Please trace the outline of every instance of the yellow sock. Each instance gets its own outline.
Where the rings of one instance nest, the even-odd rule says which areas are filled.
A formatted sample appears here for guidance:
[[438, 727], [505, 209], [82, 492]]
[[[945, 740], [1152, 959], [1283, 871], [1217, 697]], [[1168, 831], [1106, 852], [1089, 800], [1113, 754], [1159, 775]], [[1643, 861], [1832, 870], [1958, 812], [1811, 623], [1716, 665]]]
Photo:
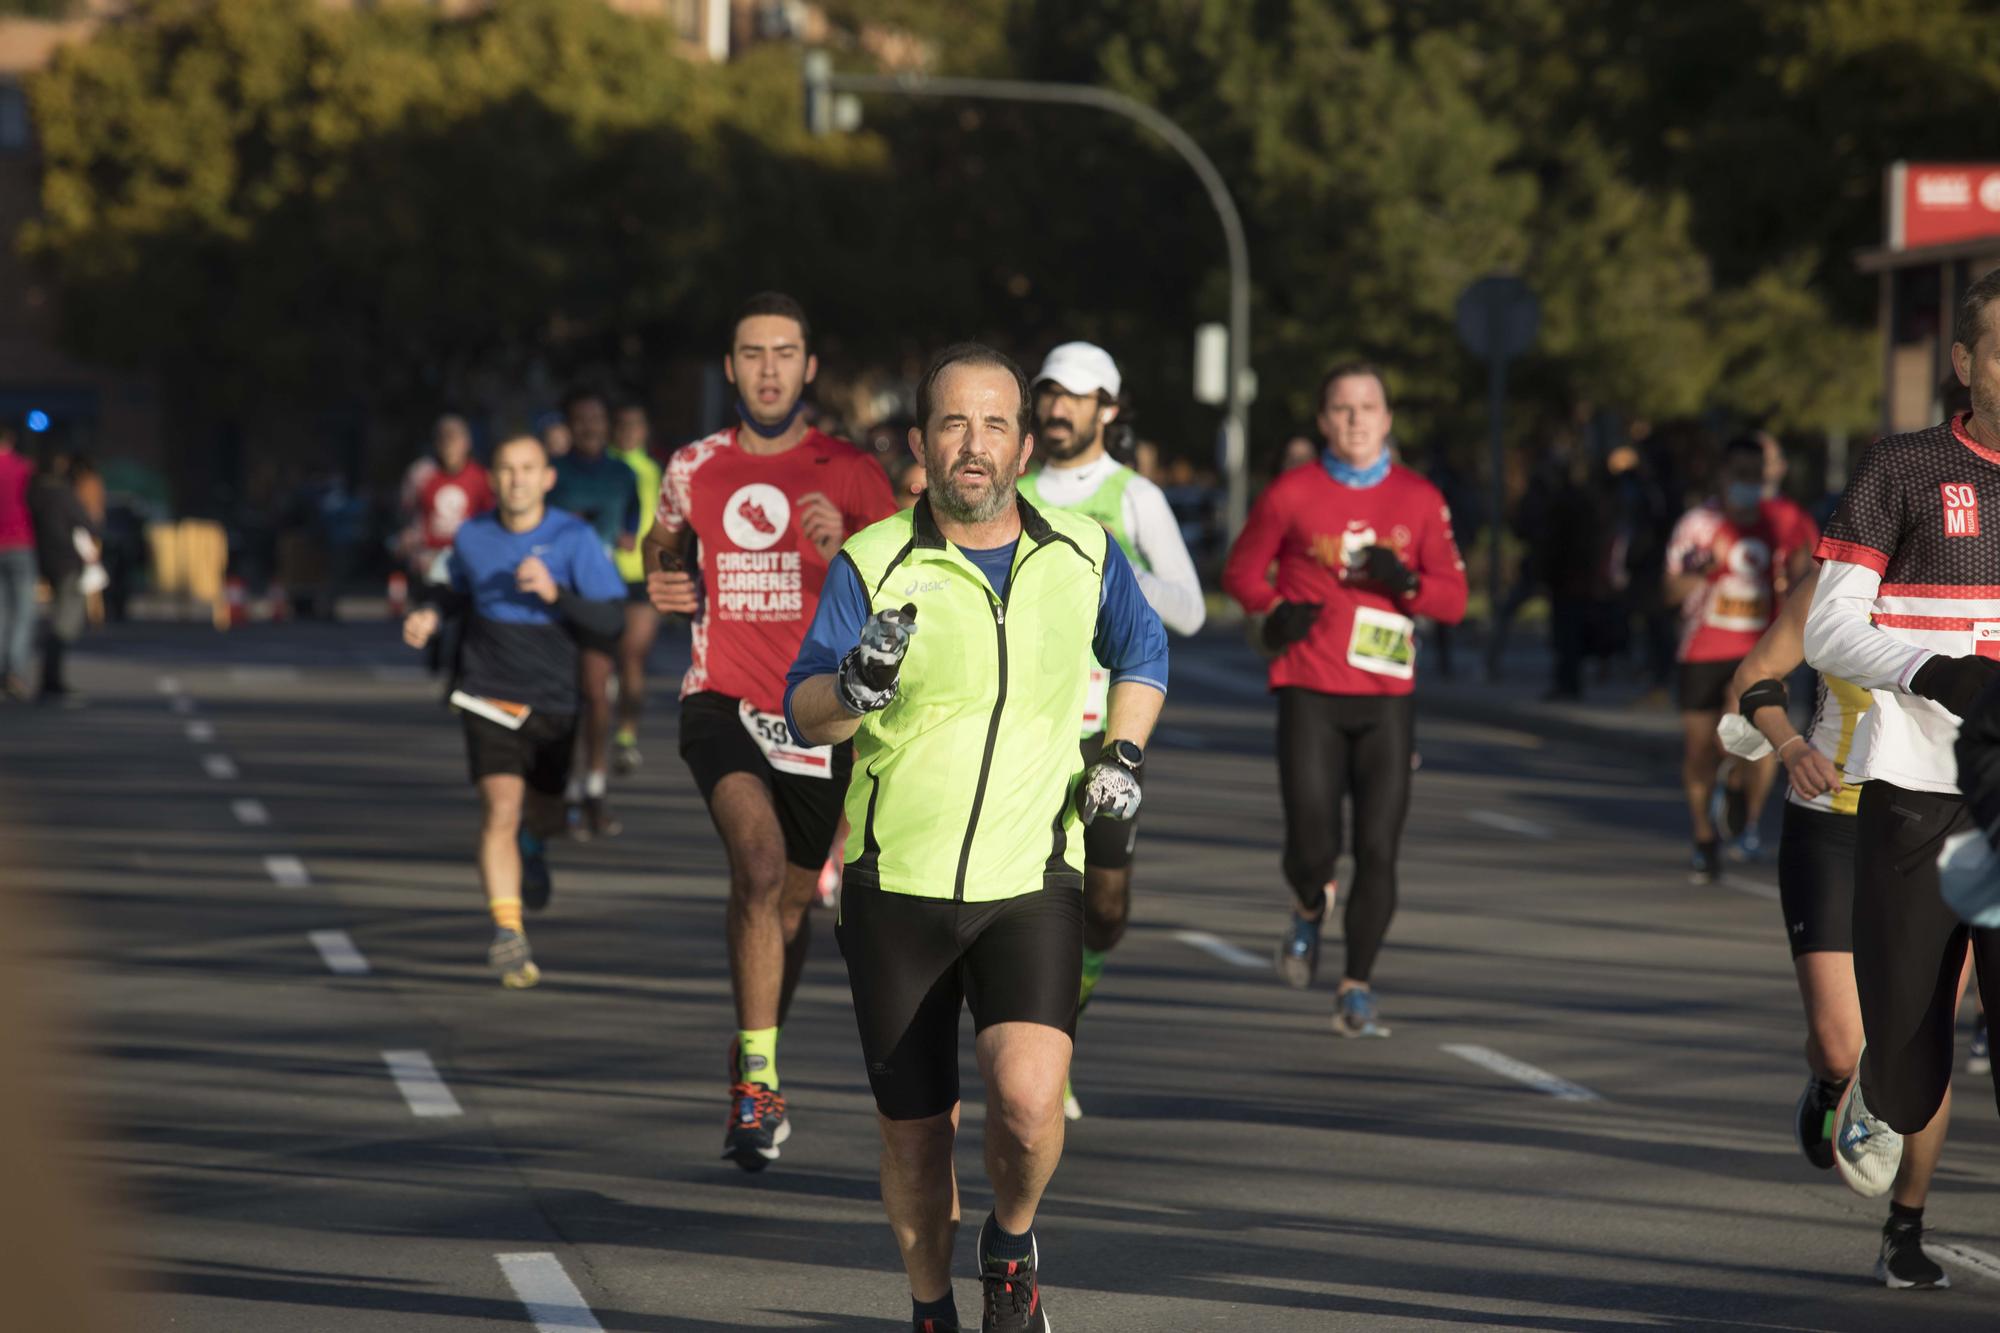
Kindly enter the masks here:
[[779, 1028], [773, 1027], [759, 1030], [739, 1030], [739, 1076], [746, 1081], [760, 1083], [776, 1092], [780, 1086], [776, 1063]]
[[520, 898], [491, 900], [490, 908], [493, 919], [497, 927], [517, 931], [523, 930], [523, 910]]

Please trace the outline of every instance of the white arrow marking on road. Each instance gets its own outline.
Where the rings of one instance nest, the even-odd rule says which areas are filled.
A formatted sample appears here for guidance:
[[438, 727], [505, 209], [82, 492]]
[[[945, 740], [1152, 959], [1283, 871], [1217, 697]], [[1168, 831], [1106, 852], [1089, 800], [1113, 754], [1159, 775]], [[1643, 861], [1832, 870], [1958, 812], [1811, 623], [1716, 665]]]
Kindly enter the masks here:
[[272, 855], [264, 857], [264, 865], [270, 878], [281, 888], [292, 889], [307, 887], [311, 881], [304, 863], [297, 856], [283, 855]]
[[238, 799], [231, 803], [232, 813], [239, 822], [249, 826], [262, 826], [270, 824], [270, 817], [268, 811], [261, 801], [254, 799]]
[[1446, 1052], [1490, 1071], [1520, 1082], [1559, 1099], [1571, 1101], [1597, 1101], [1602, 1099], [1595, 1092], [1480, 1045], [1447, 1044], [1440, 1048]]
[[413, 1114], [422, 1118], [452, 1117], [462, 1114], [462, 1108], [442, 1079], [430, 1057], [424, 1050], [384, 1050], [381, 1055], [393, 1079]]
[[189, 741], [200, 744], [212, 743], [216, 737], [213, 725], [206, 721], [196, 720], [188, 723], [185, 730], [186, 737]]
[[342, 930], [316, 930], [309, 932], [309, 938], [321, 956], [329, 970], [340, 975], [367, 975], [371, 969], [365, 957], [354, 944], [348, 933]]
[[1932, 1257], [1964, 1268], [1983, 1277], [2000, 1280], [2000, 1258], [1972, 1247], [1951, 1243], [1926, 1242], [1922, 1248]]
[[202, 756], [202, 763], [205, 771], [210, 778], [220, 781], [233, 781], [239, 777], [238, 770], [233, 760], [227, 754], [211, 753]]
[[1519, 817], [1489, 810], [1472, 810], [1467, 812], [1467, 817], [1472, 821], [1500, 831], [1507, 832], [1538, 840], [1551, 840], [1554, 836], [1553, 831], [1545, 826]]
[[182, 687], [178, 678], [171, 676], [161, 676], [155, 679], [158, 692], [164, 695], [172, 696], [180, 694]]
[[1222, 961], [1246, 968], [1260, 968], [1268, 965], [1268, 960], [1251, 953], [1211, 933], [1191, 930], [1176, 931], [1175, 938]]
[[601, 1333], [601, 1326], [554, 1254], [547, 1252], [497, 1254], [496, 1258], [507, 1280], [539, 1333]]

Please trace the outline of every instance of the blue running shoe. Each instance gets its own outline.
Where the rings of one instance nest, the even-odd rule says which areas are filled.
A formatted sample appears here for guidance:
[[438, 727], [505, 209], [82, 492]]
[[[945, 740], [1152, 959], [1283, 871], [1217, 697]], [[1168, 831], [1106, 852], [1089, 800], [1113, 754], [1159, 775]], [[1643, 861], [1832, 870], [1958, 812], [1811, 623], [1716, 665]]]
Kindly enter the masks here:
[[1378, 1011], [1371, 991], [1364, 988], [1354, 988], [1341, 993], [1337, 998], [1333, 1021], [1334, 1032], [1345, 1038], [1383, 1038], [1390, 1035], [1390, 1028], [1379, 1021]]
[[517, 838], [522, 868], [521, 891], [522, 905], [528, 911], [539, 911], [547, 907], [552, 891], [552, 881], [547, 861], [545, 841], [523, 827]]
[[1294, 912], [1289, 915], [1287, 927], [1277, 946], [1274, 961], [1279, 978], [1292, 988], [1305, 989], [1312, 985], [1316, 972], [1320, 950], [1321, 921], [1304, 919]]

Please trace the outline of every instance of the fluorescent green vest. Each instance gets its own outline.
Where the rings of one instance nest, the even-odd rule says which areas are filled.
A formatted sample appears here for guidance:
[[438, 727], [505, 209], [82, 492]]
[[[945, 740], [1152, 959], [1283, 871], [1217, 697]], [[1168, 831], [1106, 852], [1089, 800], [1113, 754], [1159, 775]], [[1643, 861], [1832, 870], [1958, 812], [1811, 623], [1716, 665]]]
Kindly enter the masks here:
[[[654, 522], [659, 504], [663, 469], [644, 449], [621, 451], [613, 449], [610, 454], [629, 466], [636, 479], [639, 503], [639, 524], [636, 536], [642, 540]], [[636, 545], [632, 551], [614, 551], [614, 561], [621, 578], [628, 583], [643, 582], [646, 576], [643, 550]]]
[[1043, 500], [1039, 488], [1040, 469], [1020, 477], [1019, 490], [1039, 509], [1072, 512], [1091, 519], [1107, 529], [1136, 569], [1149, 571], [1150, 567], [1136, 547], [1126, 529], [1123, 497], [1132, 479], [1138, 475], [1133, 469], [1121, 465], [1078, 505], [1056, 506]]
[[850, 828], [844, 854], [847, 883], [928, 898], [991, 902], [1052, 886], [1081, 888], [1082, 839], [1072, 791], [1082, 769], [1075, 720], [1083, 708], [1109, 538], [1097, 522], [1058, 511], [1045, 514], [1020, 501], [1022, 529], [1005, 600], [997, 596], [979, 569], [941, 534], [926, 500], [849, 538], [839, 557], [853, 562], [874, 611], [914, 604], [919, 614], [894, 703], [865, 719], [855, 737], [856, 759], [845, 805]]

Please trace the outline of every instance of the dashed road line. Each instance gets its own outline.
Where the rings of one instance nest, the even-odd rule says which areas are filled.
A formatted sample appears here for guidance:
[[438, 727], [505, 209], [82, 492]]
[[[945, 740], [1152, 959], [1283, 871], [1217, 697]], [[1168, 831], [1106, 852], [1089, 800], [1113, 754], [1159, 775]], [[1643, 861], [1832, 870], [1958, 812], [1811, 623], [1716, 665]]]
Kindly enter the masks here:
[[329, 970], [339, 975], [367, 975], [371, 970], [369, 962], [355, 945], [348, 933], [343, 930], [315, 930], [308, 933], [311, 942], [319, 953]]
[[1980, 1250], [1955, 1243], [1942, 1243], [1927, 1241], [1922, 1248], [1933, 1258], [1967, 1270], [1987, 1279], [2000, 1280], [2000, 1258]]
[[253, 798], [236, 799], [231, 802], [231, 810], [238, 822], [248, 826], [267, 826], [270, 822], [269, 812], [262, 802]]
[[203, 720], [195, 720], [187, 723], [185, 730], [186, 739], [198, 744], [212, 743], [215, 739], [215, 730], [213, 724]]
[[413, 1114], [421, 1118], [454, 1117], [462, 1114], [462, 1109], [425, 1050], [385, 1050], [380, 1053], [391, 1076]]
[[1554, 830], [1533, 821], [1500, 812], [1480, 809], [1467, 811], [1467, 818], [1471, 821], [1499, 831], [1511, 833], [1541, 841], [1553, 840]]
[[495, 1258], [538, 1333], [601, 1333], [601, 1326], [554, 1254], [549, 1252], [499, 1253]]
[[1239, 967], [1252, 968], [1262, 968], [1269, 965], [1269, 961], [1211, 933], [1192, 930], [1183, 930], [1175, 932], [1175, 938], [1220, 960]]
[[233, 759], [226, 754], [210, 753], [202, 756], [202, 764], [205, 772], [212, 779], [220, 781], [232, 781], [238, 778], [239, 772]]
[[281, 888], [292, 889], [307, 887], [311, 882], [306, 866], [298, 857], [289, 855], [268, 855], [262, 860], [268, 876]]
[[1480, 1045], [1447, 1044], [1440, 1047], [1443, 1051], [1492, 1072], [1517, 1081], [1546, 1094], [1567, 1101], [1602, 1101], [1597, 1093], [1543, 1070]]

